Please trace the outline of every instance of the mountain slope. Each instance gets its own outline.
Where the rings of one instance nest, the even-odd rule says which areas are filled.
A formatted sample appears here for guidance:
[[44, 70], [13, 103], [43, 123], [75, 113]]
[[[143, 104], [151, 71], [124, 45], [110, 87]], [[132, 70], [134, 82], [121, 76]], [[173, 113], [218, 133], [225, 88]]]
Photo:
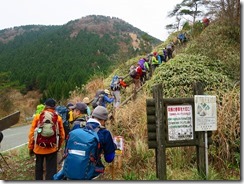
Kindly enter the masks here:
[[157, 39], [136, 28], [122, 20], [108, 17], [91, 15], [77, 20], [71, 21], [62, 26], [37, 26], [33, 25], [17, 27], [0, 31], [0, 72], [7, 72], [11, 81], [17, 81], [23, 86], [22, 93], [35, 89], [40, 89], [44, 95], [43, 98], [49, 97], [53, 97], [60, 100], [68, 97], [69, 91], [73, 90], [76, 86], [80, 86], [84, 84], [95, 74], [101, 74], [105, 75], [108, 73], [121, 62], [135, 56], [140, 53], [148, 53], [154, 45], [161, 42]]

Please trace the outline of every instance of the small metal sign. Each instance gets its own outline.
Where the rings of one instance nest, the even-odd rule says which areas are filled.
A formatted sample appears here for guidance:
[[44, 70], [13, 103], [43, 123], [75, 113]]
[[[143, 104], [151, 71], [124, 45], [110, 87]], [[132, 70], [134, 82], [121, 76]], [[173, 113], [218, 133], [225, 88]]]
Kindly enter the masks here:
[[171, 106], [167, 106], [167, 112], [168, 132], [168, 137], [169, 141], [188, 140], [192, 140], [193, 138], [193, 125], [192, 110], [192, 106], [190, 105], [173, 105]]
[[194, 96], [195, 110], [195, 131], [210, 131], [217, 130], [217, 119], [216, 100], [216, 96], [204, 95], [196, 95]]

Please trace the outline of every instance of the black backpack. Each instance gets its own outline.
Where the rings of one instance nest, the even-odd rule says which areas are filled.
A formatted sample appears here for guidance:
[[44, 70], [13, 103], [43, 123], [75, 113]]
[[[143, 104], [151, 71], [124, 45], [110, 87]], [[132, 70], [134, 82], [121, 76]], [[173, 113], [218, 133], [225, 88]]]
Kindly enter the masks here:
[[91, 104], [93, 105], [91, 106], [95, 109], [98, 105], [102, 105], [103, 99], [103, 98], [105, 94], [104, 90], [98, 90], [96, 93], [96, 94]]

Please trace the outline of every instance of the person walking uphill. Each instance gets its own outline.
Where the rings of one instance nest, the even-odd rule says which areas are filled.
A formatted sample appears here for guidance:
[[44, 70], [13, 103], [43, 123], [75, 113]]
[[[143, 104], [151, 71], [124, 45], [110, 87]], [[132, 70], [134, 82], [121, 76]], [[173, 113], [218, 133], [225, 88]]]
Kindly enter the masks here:
[[120, 92], [120, 91], [122, 87], [126, 88], [128, 86], [123, 80], [123, 78], [116, 75], [115, 75], [112, 80], [110, 86], [110, 87], [112, 91], [112, 93], [111, 93], [114, 97], [114, 99], [113, 104], [114, 108], [118, 108], [120, 104], [121, 99]]
[[57, 153], [63, 142], [65, 137], [62, 119], [55, 111], [56, 101], [50, 98], [45, 101], [45, 107], [41, 114], [37, 114], [34, 118], [29, 132], [29, 138], [28, 147], [30, 156], [33, 156], [35, 154], [36, 158], [35, 169], [35, 180], [43, 180], [44, 167], [43, 169], [44, 158], [46, 161], [46, 166], [45, 170], [46, 172], [45, 176], [45, 180], [52, 180], [53, 175], [57, 172]]
[[73, 116], [74, 120], [75, 121], [71, 122], [71, 128], [70, 126], [71, 131], [77, 128], [84, 127], [86, 124], [87, 109], [87, 105], [83, 102], [79, 102], [77, 103], [73, 106], [69, 107], [73, 110]]
[[102, 153], [104, 155], [104, 159], [107, 163], [111, 163], [114, 160], [115, 156], [116, 145], [114, 144], [112, 136], [110, 132], [105, 128], [105, 123], [108, 118], [108, 112], [106, 108], [102, 106], [98, 106], [93, 110], [92, 117], [87, 122], [86, 127], [82, 128], [78, 128], [70, 132], [70, 135], [65, 148], [66, 151], [64, 159], [64, 164], [62, 169], [58, 173], [54, 175], [54, 179], [57, 180], [65, 179], [72, 180], [88, 180], [97, 179], [100, 174], [104, 173], [105, 167], [101, 160]]

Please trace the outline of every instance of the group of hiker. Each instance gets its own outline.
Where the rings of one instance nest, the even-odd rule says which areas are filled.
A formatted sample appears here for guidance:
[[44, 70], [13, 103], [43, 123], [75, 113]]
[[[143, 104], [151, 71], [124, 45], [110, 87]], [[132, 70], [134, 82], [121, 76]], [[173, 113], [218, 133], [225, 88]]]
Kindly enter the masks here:
[[[121, 101], [120, 92], [122, 88], [129, 87], [122, 76], [115, 75], [110, 84], [110, 89], [104, 89], [98, 90], [91, 101], [87, 96], [81, 101], [74, 104], [70, 103], [64, 106], [56, 104], [55, 100], [51, 98], [47, 99], [44, 104], [39, 104], [36, 109], [30, 130], [28, 147], [30, 156], [36, 155], [35, 166], [35, 180], [63, 180], [87, 180], [96, 179], [100, 174], [104, 172], [104, 166], [101, 160], [102, 154], [104, 155], [104, 160], [109, 163], [114, 160], [117, 147], [113, 140], [111, 132], [107, 130], [105, 125], [109, 115], [107, 104], [113, 104], [113, 108], [116, 109], [120, 107]], [[174, 45], [172, 41], [162, 50], [162, 54], [155, 52], [139, 59], [138, 62], [130, 67], [128, 76], [130, 76], [134, 84], [134, 90], [137, 91], [152, 75], [155, 70], [161, 63], [166, 62], [172, 58], [172, 53], [174, 49]], [[57, 152], [64, 147], [63, 156], [59, 162], [62, 163], [62, 167], [58, 172], [57, 167], [58, 161]], [[46, 168], [44, 168], [44, 159], [46, 164]], [[44, 175], [44, 169], [46, 174]]]
[[[93, 109], [90, 115], [88, 117], [88, 107], [86, 103], [82, 102], [78, 102], [74, 104], [68, 103], [67, 108], [65, 122], [63, 122], [62, 115], [58, 113], [58, 107], [55, 100], [49, 97], [44, 104], [44, 109], [35, 115], [30, 129], [28, 147], [30, 156], [35, 155], [35, 179], [38, 180], [61, 180], [65, 179], [70, 180], [88, 180], [93, 179], [104, 172], [104, 166], [101, 160], [101, 155], [104, 154], [104, 160], [109, 163], [113, 161], [115, 156], [116, 144], [114, 144], [111, 133], [106, 129], [105, 124], [108, 117], [108, 110], [103, 106], [99, 105]], [[59, 172], [57, 169], [58, 160], [57, 154], [60, 149], [64, 144], [63, 163], [62, 168]], [[69, 131], [65, 131], [66, 122], [68, 127], [66, 127]], [[47, 166], [44, 168], [44, 159]], [[44, 171], [45, 169], [45, 177], [44, 175]]]

